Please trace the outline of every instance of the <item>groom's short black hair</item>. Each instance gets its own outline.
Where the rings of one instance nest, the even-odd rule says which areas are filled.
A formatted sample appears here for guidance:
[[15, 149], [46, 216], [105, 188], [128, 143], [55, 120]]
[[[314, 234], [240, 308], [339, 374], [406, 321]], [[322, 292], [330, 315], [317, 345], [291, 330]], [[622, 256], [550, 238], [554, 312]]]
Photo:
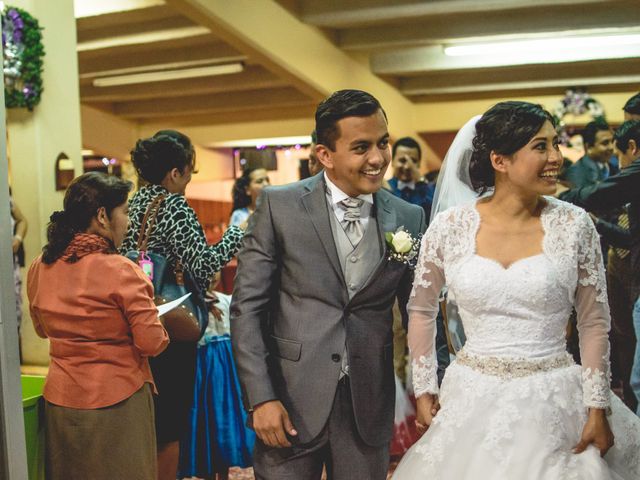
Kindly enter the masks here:
[[367, 117], [372, 115], [381, 110], [386, 120], [386, 114], [383, 109], [378, 100], [369, 93], [359, 90], [352, 90], [351, 89], [337, 91], [320, 103], [317, 108], [315, 116], [316, 125], [317, 143], [324, 145], [335, 152], [335, 143], [340, 136], [340, 132], [337, 124], [340, 119], [353, 116], [362, 117]]

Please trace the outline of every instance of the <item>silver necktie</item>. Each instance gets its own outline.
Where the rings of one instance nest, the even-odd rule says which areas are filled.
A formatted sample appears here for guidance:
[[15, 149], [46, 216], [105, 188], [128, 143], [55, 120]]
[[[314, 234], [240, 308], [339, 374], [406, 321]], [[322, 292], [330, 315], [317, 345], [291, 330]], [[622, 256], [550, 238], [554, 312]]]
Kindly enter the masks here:
[[344, 217], [341, 224], [347, 236], [354, 247], [356, 247], [362, 238], [364, 233], [362, 224], [360, 220], [361, 212], [361, 208], [364, 202], [362, 199], [354, 198], [349, 197], [339, 202], [340, 207], [345, 211]]

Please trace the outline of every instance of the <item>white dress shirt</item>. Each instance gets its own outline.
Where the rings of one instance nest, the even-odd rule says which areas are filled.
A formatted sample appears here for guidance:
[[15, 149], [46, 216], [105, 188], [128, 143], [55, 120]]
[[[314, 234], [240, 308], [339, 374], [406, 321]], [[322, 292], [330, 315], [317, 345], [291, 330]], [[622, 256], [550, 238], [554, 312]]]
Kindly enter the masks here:
[[[331, 181], [324, 171], [324, 176], [328, 190], [327, 194], [327, 198], [339, 223], [341, 225], [346, 212], [338, 203], [350, 196], [345, 193]], [[373, 194], [362, 194], [354, 198], [362, 199], [364, 202], [361, 208], [361, 214], [360, 221], [364, 232], [368, 224], [373, 204]]]

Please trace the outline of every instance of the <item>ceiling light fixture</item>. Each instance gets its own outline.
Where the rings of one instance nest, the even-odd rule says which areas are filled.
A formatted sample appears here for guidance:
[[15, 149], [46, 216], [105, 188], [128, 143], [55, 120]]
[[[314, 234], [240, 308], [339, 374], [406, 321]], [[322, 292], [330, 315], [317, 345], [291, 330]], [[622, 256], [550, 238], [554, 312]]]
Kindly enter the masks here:
[[261, 138], [237, 140], [219, 142], [215, 142], [207, 146], [214, 148], [239, 148], [267, 146], [288, 146], [307, 145], [311, 143], [311, 139], [310, 135], [305, 135], [301, 136], [276, 137], [266, 138]]
[[244, 70], [244, 65], [240, 61], [235, 63], [177, 70], [170, 70], [150, 72], [126, 75], [103, 77], [94, 79], [92, 83], [94, 87], [105, 87], [126, 85], [144, 83], [182, 79], [239, 73]]
[[610, 35], [559, 37], [551, 38], [508, 41], [502, 42], [480, 43], [451, 45], [444, 47], [445, 55], [454, 57], [462, 56], [518, 54], [530, 54], [543, 53], [552, 56], [564, 53], [571, 53], [584, 52], [590, 49], [605, 49], [625, 47], [636, 47], [635, 52], [636, 56], [640, 55], [640, 34], [623, 34], [621, 35]]

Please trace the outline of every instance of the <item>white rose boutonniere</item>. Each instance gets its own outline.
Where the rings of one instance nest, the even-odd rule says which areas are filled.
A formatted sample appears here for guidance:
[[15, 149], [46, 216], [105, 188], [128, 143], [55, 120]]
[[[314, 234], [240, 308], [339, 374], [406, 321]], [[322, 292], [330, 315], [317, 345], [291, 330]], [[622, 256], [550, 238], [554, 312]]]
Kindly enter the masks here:
[[389, 255], [388, 259], [398, 261], [407, 264], [411, 268], [415, 267], [420, 244], [419, 239], [414, 237], [402, 227], [400, 227], [394, 232], [385, 232], [385, 239], [388, 247]]

